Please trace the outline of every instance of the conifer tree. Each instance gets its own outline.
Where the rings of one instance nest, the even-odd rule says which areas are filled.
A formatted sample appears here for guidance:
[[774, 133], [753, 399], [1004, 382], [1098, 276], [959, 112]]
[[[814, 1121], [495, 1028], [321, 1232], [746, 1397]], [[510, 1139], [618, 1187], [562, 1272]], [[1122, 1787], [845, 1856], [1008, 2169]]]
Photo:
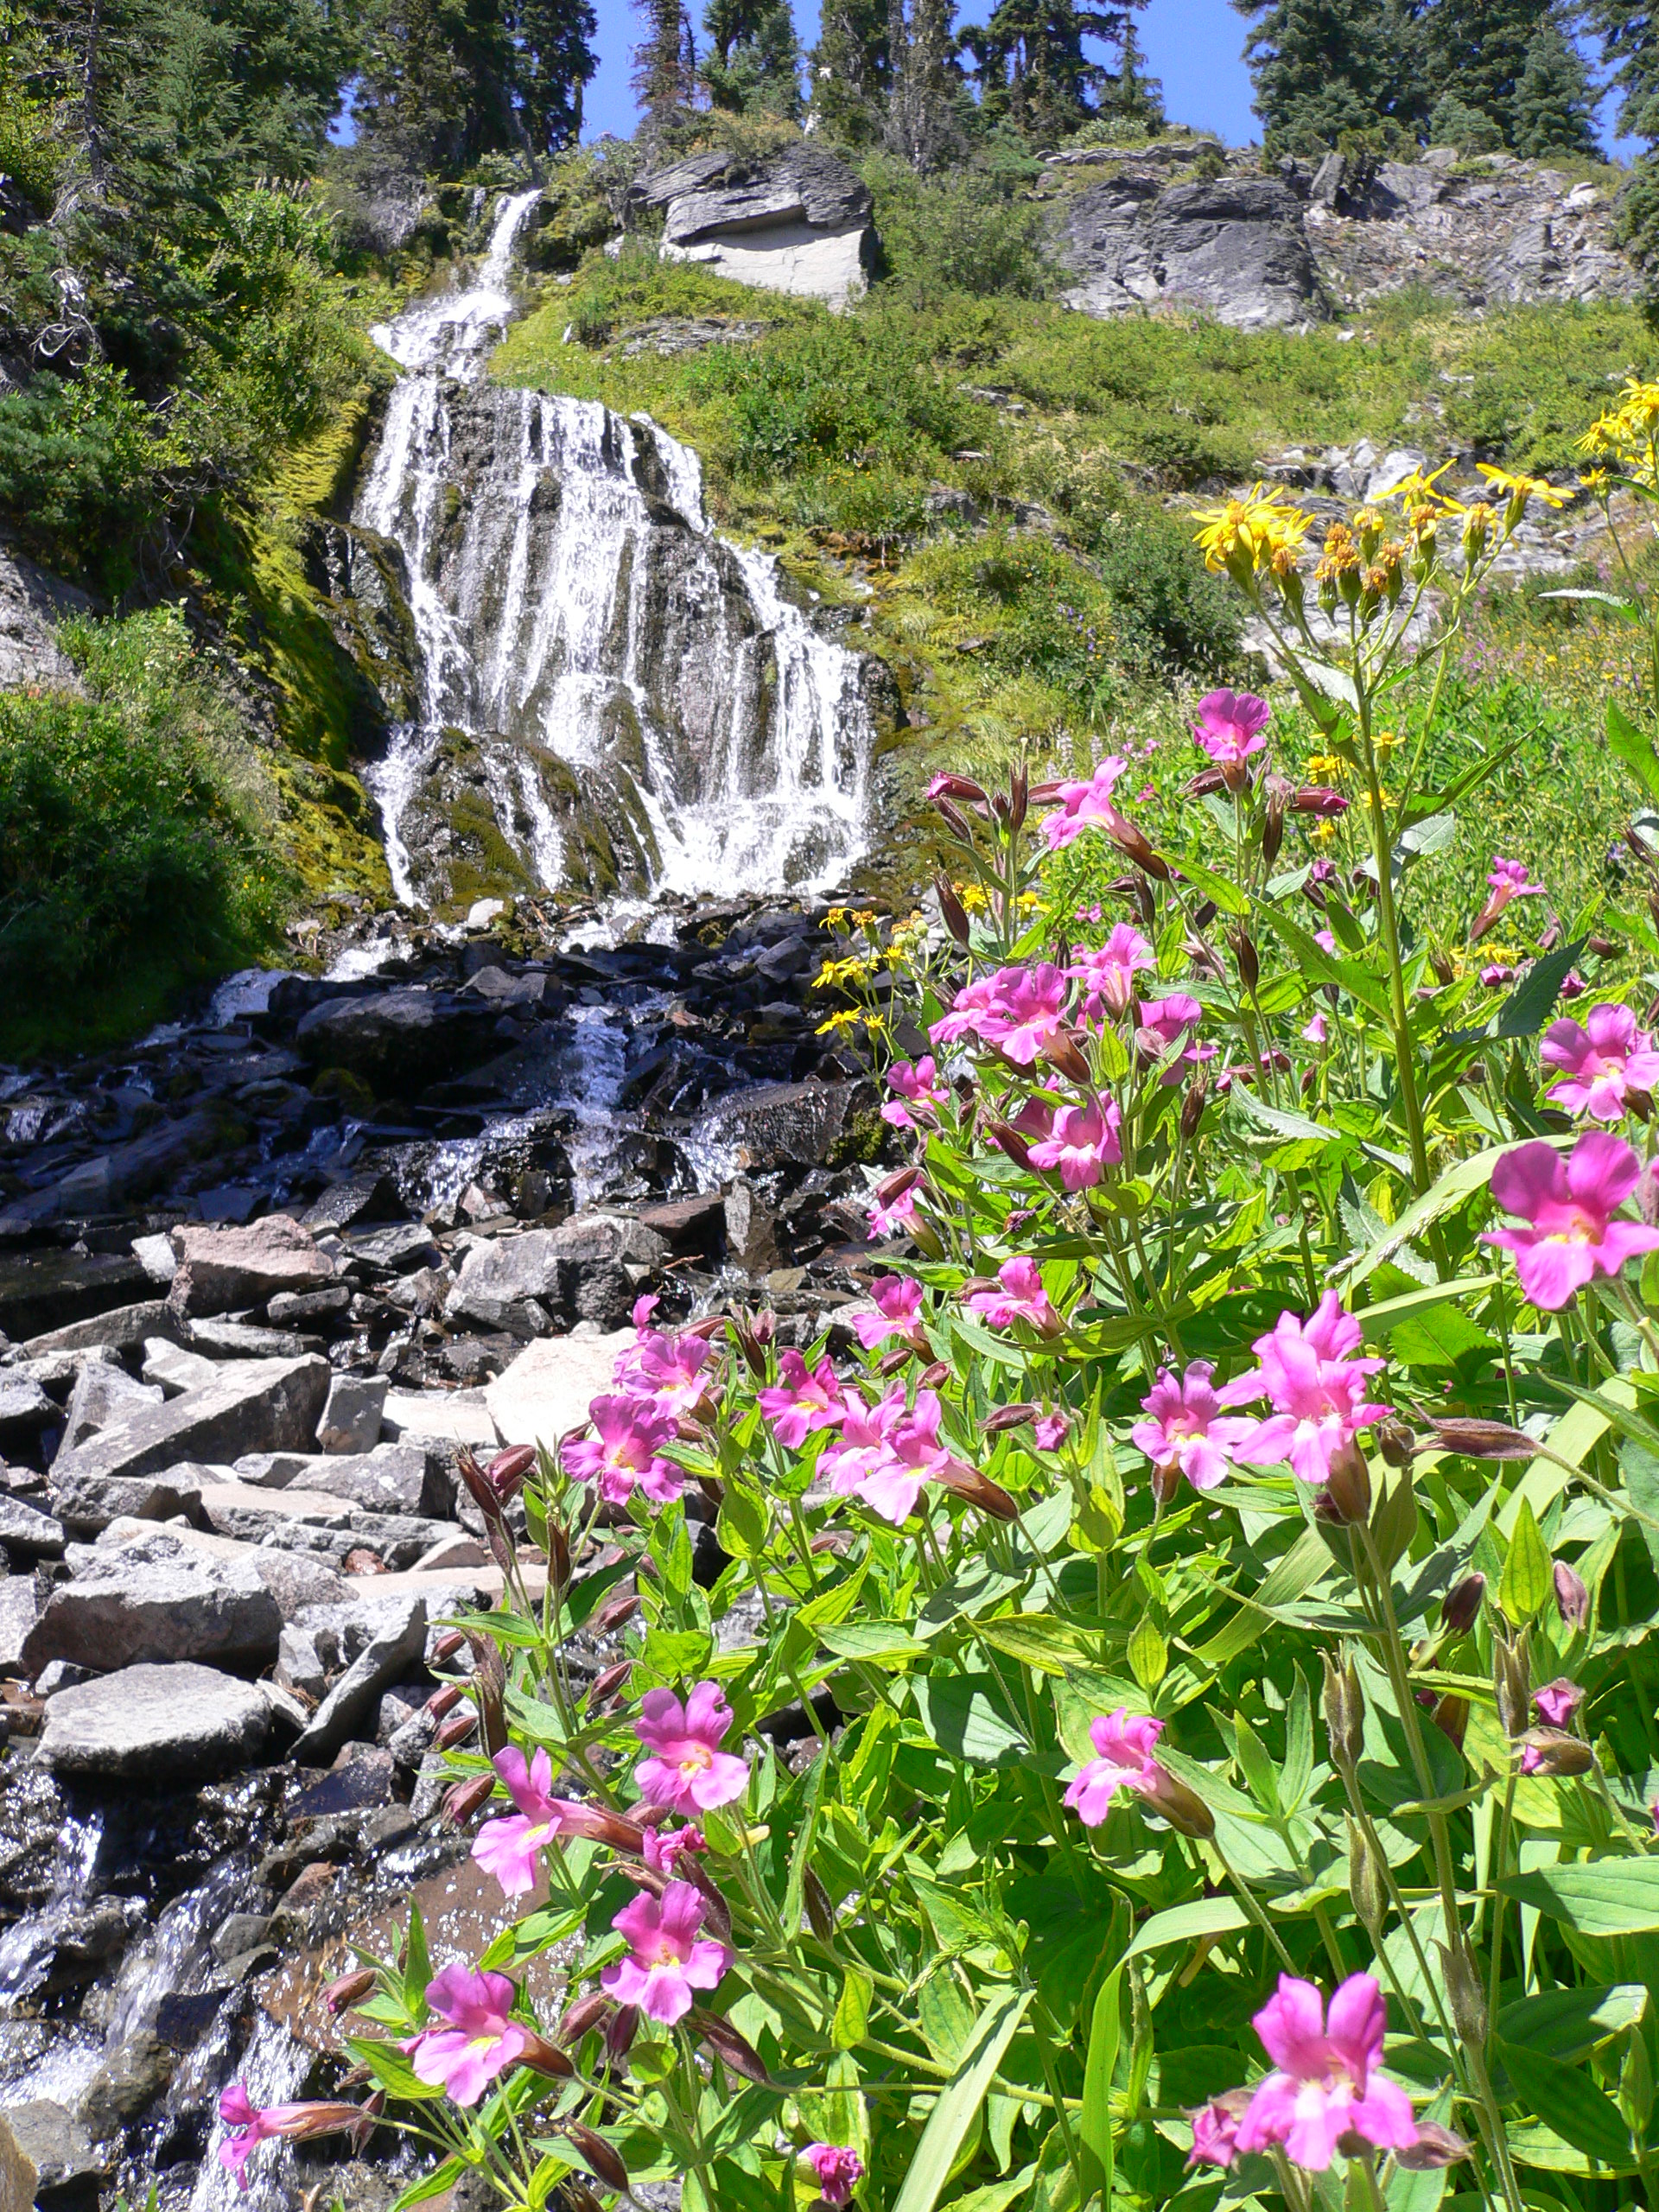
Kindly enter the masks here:
[[1318, 155], [1347, 132], [1375, 133], [1391, 125], [1415, 137], [1427, 111], [1420, 35], [1408, 0], [1233, 0], [1234, 6], [1253, 23], [1243, 50], [1256, 90], [1254, 110], [1264, 126], [1264, 146], [1270, 154]]
[[1553, 0], [1435, 0], [1422, 18], [1424, 48], [1431, 82], [1453, 91], [1466, 105], [1489, 117], [1502, 134], [1504, 145], [1516, 147], [1516, 99], [1520, 80], [1535, 37], [1552, 13]]
[[595, 11], [587, 0], [518, 0], [512, 22], [516, 99], [530, 146], [535, 155], [553, 154], [580, 143], [585, 89], [599, 66], [593, 44], [597, 28]]
[[1547, 17], [1534, 35], [1517, 86], [1514, 104], [1514, 149], [1523, 157], [1542, 159], [1555, 156], [1592, 158], [1598, 150], [1592, 125], [1593, 105], [1587, 69], [1581, 55], [1568, 41], [1554, 16]]
[[659, 138], [677, 114], [694, 102], [696, 87], [696, 56], [694, 30], [683, 0], [633, 0], [645, 27], [645, 35], [633, 51], [634, 73], [632, 80], [647, 142]]
[[1586, 25], [1599, 35], [1603, 62], [1612, 66], [1612, 82], [1623, 95], [1617, 119], [1618, 130], [1659, 144], [1659, 8], [1655, 0], [1589, 0], [1583, 12]]
[[[1146, 0], [1126, 0], [1119, 6], [1078, 6], [1071, 0], [1001, 0], [985, 28], [965, 29], [961, 42], [974, 54], [982, 113], [988, 123], [1007, 119], [1031, 140], [1050, 142], [1077, 130], [1096, 111], [1098, 97], [1115, 83], [1135, 82], [1139, 54], [1134, 32], [1134, 10]], [[1087, 58], [1084, 40], [1097, 41], [1115, 51], [1117, 68]]]
[[510, 32], [498, 0], [380, 0], [368, 28], [354, 112], [362, 136], [381, 141], [396, 158], [414, 167], [456, 172], [486, 152], [523, 148], [525, 135], [513, 100], [515, 60]]
[[918, 172], [934, 168], [960, 143], [963, 135], [957, 111], [963, 88], [954, 30], [955, 0], [888, 0], [887, 39], [892, 73], [887, 134], [889, 146]]
[[710, 44], [701, 65], [701, 76], [715, 106], [738, 112], [769, 113], [792, 118], [800, 111], [800, 50], [787, 0], [709, 0], [702, 22]]
[[828, 135], [855, 147], [872, 143], [881, 136], [892, 79], [892, 61], [888, 45], [887, 0], [823, 0], [819, 38], [809, 57], [811, 116]]

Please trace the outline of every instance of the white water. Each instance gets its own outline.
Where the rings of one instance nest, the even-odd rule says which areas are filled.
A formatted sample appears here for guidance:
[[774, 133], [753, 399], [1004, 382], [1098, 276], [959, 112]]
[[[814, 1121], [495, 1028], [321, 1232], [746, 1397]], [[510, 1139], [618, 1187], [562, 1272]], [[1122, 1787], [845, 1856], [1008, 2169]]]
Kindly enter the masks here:
[[565, 837], [543, 787], [538, 753], [575, 768], [583, 800], [607, 796], [611, 820], [633, 825], [649, 891], [693, 894], [808, 889], [837, 881], [861, 850], [873, 728], [861, 692], [857, 658], [820, 633], [783, 593], [775, 560], [717, 538], [704, 515], [698, 459], [645, 417], [625, 420], [595, 403], [481, 385], [487, 350], [512, 314], [509, 282], [514, 242], [536, 194], [504, 200], [474, 286], [416, 306], [374, 334], [408, 372], [393, 387], [378, 454], [358, 502], [356, 521], [398, 543], [405, 557], [423, 691], [420, 719], [395, 731], [385, 758], [365, 772], [382, 810], [389, 866], [400, 901], [418, 904], [418, 882], [402, 825], [448, 726], [474, 736], [496, 822], [543, 886], [565, 878]]

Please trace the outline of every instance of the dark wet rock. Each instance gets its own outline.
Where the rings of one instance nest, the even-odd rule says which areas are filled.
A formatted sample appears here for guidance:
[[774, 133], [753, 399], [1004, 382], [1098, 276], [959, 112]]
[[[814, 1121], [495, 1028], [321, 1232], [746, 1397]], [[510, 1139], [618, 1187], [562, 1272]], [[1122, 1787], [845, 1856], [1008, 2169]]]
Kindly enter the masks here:
[[242, 1228], [213, 1229], [185, 1224], [172, 1231], [172, 1243], [179, 1263], [167, 1301], [175, 1312], [197, 1316], [222, 1315], [261, 1304], [273, 1294], [326, 1287], [334, 1274], [334, 1262], [317, 1248], [314, 1235], [286, 1215], [275, 1214]]
[[[226, 1142], [226, 1119], [220, 1113], [201, 1110], [164, 1123], [73, 1168], [52, 1191], [28, 1202], [23, 1211], [34, 1218], [77, 1217], [105, 1213], [162, 1190], [193, 1163], [222, 1155]], [[127, 1298], [149, 1278], [129, 1259], [133, 1274], [122, 1286]]]
[[[15, 1341], [30, 1340], [126, 1305], [147, 1290], [149, 1281], [139, 1263], [128, 1254], [72, 1251], [0, 1252], [0, 1331]], [[60, 1349], [56, 1344], [41, 1349]]]
[[67, 1775], [143, 1781], [199, 1779], [228, 1771], [258, 1754], [270, 1728], [270, 1708], [258, 1687], [196, 1663], [136, 1665], [53, 1698], [48, 1707], [39, 1755], [48, 1766]]
[[730, 1091], [715, 1102], [702, 1120], [700, 1132], [707, 1142], [732, 1149], [740, 1167], [763, 1169], [785, 1165], [804, 1166], [820, 1164], [830, 1157], [849, 1129], [861, 1087], [854, 1083], [801, 1083], [758, 1085]]
[[317, 1007], [303, 1017], [296, 1032], [296, 1044], [314, 1065], [342, 1068], [368, 1085], [378, 1097], [391, 1097], [404, 1090], [416, 1091], [482, 1057], [497, 1018], [492, 1007], [424, 990], [395, 989]]
[[214, 1379], [161, 1405], [143, 1410], [118, 1428], [103, 1431], [71, 1452], [60, 1454], [53, 1467], [54, 1484], [88, 1476], [102, 1478], [160, 1473], [184, 1460], [226, 1464], [246, 1452], [308, 1448], [312, 1442], [331, 1378], [327, 1361], [314, 1356], [301, 1358], [224, 1362]]
[[160, 1530], [123, 1546], [75, 1547], [69, 1556], [73, 1579], [55, 1585], [25, 1645], [24, 1658], [33, 1672], [55, 1658], [107, 1670], [146, 1662], [200, 1661], [253, 1671], [274, 1660], [282, 1626], [282, 1611], [261, 1578], [243, 1560], [205, 1553]]
[[356, 1224], [395, 1220], [403, 1211], [402, 1199], [395, 1181], [390, 1175], [381, 1174], [344, 1179], [333, 1184], [321, 1194], [303, 1215], [302, 1225], [316, 1234], [344, 1230]]

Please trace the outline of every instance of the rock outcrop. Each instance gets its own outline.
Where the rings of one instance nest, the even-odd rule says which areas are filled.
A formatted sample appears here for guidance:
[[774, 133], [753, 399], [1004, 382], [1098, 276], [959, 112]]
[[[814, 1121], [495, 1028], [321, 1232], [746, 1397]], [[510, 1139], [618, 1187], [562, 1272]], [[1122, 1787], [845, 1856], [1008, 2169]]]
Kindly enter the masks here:
[[0, 542], [0, 690], [38, 687], [79, 690], [79, 680], [73, 665], [55, 639], [55, 625], [67, 616], [91, 612], [92, 603], [86, 593], [41, 569], [3, 542]]
[[864, 291], [874, 253], [871, 194], [854, 172], [831, 154], [804, 142], [761, 157], [746, 158], [719, 151], [699, 154], [642, 180], [634, 190], [639, 204], [664, 211], [663, 251], [665, 257], [698, 261], [738, 283], [822, 300], [837, 308]]
[[1248, 328], [1293, 326], [1306, 322], [1317, 312], [1318, 281], [1298, 199], [1284, 182], [1270, 177], [1228, 176], [1166, 186], [1151, 172], [1127, 168], [1071, 196], [1063, 217], [1064, 260], [1078, 280], [1064, 294], [1068, 305], [1102, 316], [1160, 303], [1204, 312], [1232, 326]]

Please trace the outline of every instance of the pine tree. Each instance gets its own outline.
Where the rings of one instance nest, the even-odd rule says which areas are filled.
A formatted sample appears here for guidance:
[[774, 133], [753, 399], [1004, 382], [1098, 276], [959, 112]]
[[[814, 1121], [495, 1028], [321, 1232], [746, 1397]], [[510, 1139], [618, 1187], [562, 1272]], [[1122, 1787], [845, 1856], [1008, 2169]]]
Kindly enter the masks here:
[[1594, 158], [1598, 149], [1593, 130], [1593, 104], [1587, 69], [1581, 55], [1569, 42], [1553, 16], [1541, 23], [1529, 48], [1515, 98], [1515, 151], [1525, 157], [1541, 159], [1559, 156]]
[[715, 106], [733, 111], [769, 113], [793, 119], [800, 111], [800, 50], [787, 0], [710, 0], [702, 23], [711, 45], [702, 61], [700, 73]]
[[1268, 153], [1314, 156], [1332, 147], [1346, 131], [1377, 132], [1390, 124], [1415, 137], [1427, 109], [1420, 35], [1408, 0], [1232, 0], [1236, 9], [1253, 22], [1243, 50], [1256, 90], [1254, 111], [1264, 125], [1264, 145]]
[[886, 0], [823, 0], [819, 38], [809, 58], [811, 120], [830, 136], [854, 147], [873, 143], [881, 135], [892, 77]]
[[1600, 36], [1603, 63], [1611, 66], [1611, 80], [1623, 95], [1617, 121], [1619, 130], [1659, 144], [1659, 8], [1655, 0], [1589, 0], [1584, 10], [1584, 22]]
[[1447, 92], [1437, 101], [1431, 116], [1428, 129], [1429, 145], [1452, 147], [1465, 156], [1497, 152], [1503, 149], [1503, 134], [1497, 124], [1482, 111], [1470, 106], [1453, 92]]
[[[1075, 131], [1096, 111], [1097, 95], [1130, 73], [1137, 58], [1132, 12], [1146, 0], [1128, 0], [1118, 7], [1077, 6], [1070, 0], [1001, 0], [986, 28], [964, 30], [962, 41], [975, 55], [982, 113], [988, 123], [1006, 119], [1033, 142], [1049, 142]], [[1096, 40], [1116, 51], [1117, 70], [1086, 58], [1084, 39]]]
[[647, 143], [658, 140], [680, 111], [692, 105], [696, 90], [696, 60], [694, 32], [683, 0], [633, 0], [646, 28], [646, 35], [633, 50], [634, 72], [632, 81]]
[[1465, 105], [1488, 116], [1502, 132], [1503, 143], [1513, 149], [1516, 143], [1516, 94], [1533, 42], [1551, 13], [1553, 0], [1434, 0], [1422, 18], [1424, 48], [1431, 82], [1452, 89]]
[[599, 66], [593, 44], [597, 28], [595, 11], [587, 0], [518, 0], [512, 21], [515, 98], [530, 145], [535, 155], [555, 154], [580, 142], [585, 89]]
[[523, 148], [525, 136], [512, 99], [515, 62], [509, 28], [496, 0], [380, 0], [369, 26], [353, 112], [362, 136], [381, 141], [394, 157], [412, 166], [454, 172], [471, 164], [481, 153]]
[[887, 127], [888, 146], [919, 172], [935, 168], [960, 144], [963, 136], [957, 111], [963, 87], [954, 31], [955, 0], [888, 0], [887, 25], [892, 76]]

